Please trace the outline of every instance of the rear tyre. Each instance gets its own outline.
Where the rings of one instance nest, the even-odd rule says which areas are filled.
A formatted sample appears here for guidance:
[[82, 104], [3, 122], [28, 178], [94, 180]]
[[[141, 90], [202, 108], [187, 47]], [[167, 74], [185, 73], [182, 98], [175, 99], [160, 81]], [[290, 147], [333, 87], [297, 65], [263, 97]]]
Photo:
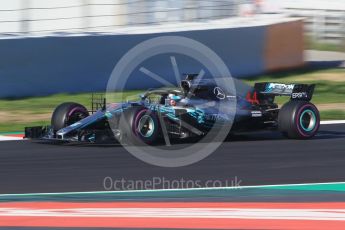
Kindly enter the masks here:
[[133, 107], [124, 112], [120, 119], [121, 141], [127, 144], [134, 145], [141, 145], [146, 144], [150, 145], [155, 143], [158, 138], [159, 134], [159, 126], [158, 119], [155, 113], [150, 110], [146, 108], [140, 107], [137, 108]]
[[52, 115], [51, 122], [52, 127], [54, 131], [55, 132], [61, 129], [79, 121], [84, 118], [85, 118], [90, 115], [89, 114], [88, 110], [82, 105], [77, 103], [71, 102], [65, 102], [56, 107]]
[[319, 128], [320, 124], [320, 117], [318, 109], [312, 103], [304, 101], [289, 101], [283, 105], [279, 112], [278, 117], [278, 123], [279, 129], [283, 134], [285, 136], [289, 138], [298, 139], [307, 139], [313, 137], [317, 132]]

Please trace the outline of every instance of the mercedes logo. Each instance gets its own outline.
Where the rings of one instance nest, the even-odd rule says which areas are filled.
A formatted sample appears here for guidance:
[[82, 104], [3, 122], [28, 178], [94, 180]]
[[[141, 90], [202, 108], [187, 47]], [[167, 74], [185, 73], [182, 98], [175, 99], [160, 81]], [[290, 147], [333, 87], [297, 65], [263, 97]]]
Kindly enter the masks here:
[[215, 94], [217, 98], [222, 100], [225, 99], [226, 96], [223, 90], [219, 87], [215, 87], [214, 90], [214, 94]]

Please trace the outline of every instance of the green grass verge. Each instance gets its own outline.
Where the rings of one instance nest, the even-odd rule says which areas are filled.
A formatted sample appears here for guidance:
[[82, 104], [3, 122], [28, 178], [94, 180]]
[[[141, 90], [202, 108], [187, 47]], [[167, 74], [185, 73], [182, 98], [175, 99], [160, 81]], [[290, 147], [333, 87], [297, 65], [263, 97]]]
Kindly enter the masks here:
[[321, 120], [345, 120], [345, 111], [343, 110], [323, 110], [325, 111], [321, 111], [320, 114]]
[[321, 42], [319, 42], [314, 39], [310, 36], [306, 36], [305, 39], [305, 43], [306, 49], [318, 50], [323, 51], [332, 51], [341, 52], [345, 51], [345, 41], [343, 38], [343, 40], [340, 44], [336, 44]]
[[[25, 116], [25, 122], [15, 120], [7, 122], [0, 122], [0, 132], [24, 131], [24, 127], [35, 126], [50, 125], [50, 119], [44, 119], [38, 120], [33, 118], [43, 114], [51, 114], [55, 107], [61, 103], [70, 101], [79, 103], [86, 106], [87, 108], [91, 108], [91, 93], [83, 93], [81, 94], [59, 94], [47, 96], [39, 97], [26, 98], [14, 99], [0, 99], [0, 112], [5, 112], [9, 114], [16, 114], [18, 118], [18, 116]], [[128, 91], [123, 93], [115, 93], [110, 95], [114, 102], [118, 102], [123, 101], [123, 97], [126, 100], [137, 100], [139, 95], [143, 91]]]
[[[25, 98], [15, 99], [0, 99], [0, 111], [25, 111], [34, 114], [50, 113], [56, 106], [61, 103], [70, 101], [79, 103], [87, 107], [91, 107], [91, 93], [84, 93], [80, 94], [57, 94], [48, 96], [38, 97]], [[115, 93], [111, 95], [111, 98], [114, 99], [114, 102], [119, 102], [123, 98], [133, 100], [138, 98], [138, 95], [143, 91], [129, 91], [121, 93]]]
[[312, 42], [311, 43], [307, 45], [308, 49], [324, 51], [328, 51], [343, 52], [344, 50], [344, 46], [335, 44], [324, 43]]
[[1, 134], [1, 133], [10, 132], [15, 132], [20, 131], [24, 132], [24, 128], [26, 127], [41, 126], [49, 125], [50, 123], [50, 121], [48, 120], [45, 120], [36, 122], [20, 123], [15, 122], [9, 123], [0, 123], [0, 136]]

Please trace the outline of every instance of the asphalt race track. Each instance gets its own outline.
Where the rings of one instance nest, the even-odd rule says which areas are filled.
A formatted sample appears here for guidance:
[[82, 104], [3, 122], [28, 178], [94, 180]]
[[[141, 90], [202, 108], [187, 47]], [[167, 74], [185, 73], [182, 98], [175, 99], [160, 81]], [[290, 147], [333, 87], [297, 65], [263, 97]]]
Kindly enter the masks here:
[[166, 168], [149, 165], [137, 159], [127, 152], [123, 147], [115, 146], [54, 145], [50, 144], [34, 143], [30, 141], [8, 141], [0, 142], [0, 193], [27, 193], [50, 192], [91, 191], [103, 191], [103, 179], [108, 176], [114, 179], [139, 180], [150, 180], [154, 177], [164, 178], [168, 180], [178, 180], [182, 178], [186, 180], [198, 180], [202, 181], [213, 180], [227, 181], [236, 178], [241, 181], [239, 185], [289, 184], [345, 181], [345, 124], [333, 124], [331, 125], [322, 125], [318, 135], [314, 139], [305, 141], [284, 139], [277, 133], [259, 133], [247, 135], [239, 135], [222, 144], [217, 151], [205, 159], [192, 165], [178, 168]]

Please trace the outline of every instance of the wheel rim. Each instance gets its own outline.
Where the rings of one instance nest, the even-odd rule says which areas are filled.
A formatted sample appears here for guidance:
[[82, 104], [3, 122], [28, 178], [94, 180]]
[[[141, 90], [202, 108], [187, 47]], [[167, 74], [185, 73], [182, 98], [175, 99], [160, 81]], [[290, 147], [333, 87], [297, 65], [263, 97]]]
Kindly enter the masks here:
[[141, 135], [146, 138], [151, 137], [154, 132], [154, 130], [155, 128], [153, 119], [148, 115], [145, 115], [141, 117], [138, 124], [138, 130], [140, 134]]
[[303, 130], [308, 132], [313, 130], [315, 128], [316, 124], [316, 117], [315, 113], [311, 110], [308, 109], [308, 110], [303, 111], [300, 117], [300, 126], [301, 126]]

